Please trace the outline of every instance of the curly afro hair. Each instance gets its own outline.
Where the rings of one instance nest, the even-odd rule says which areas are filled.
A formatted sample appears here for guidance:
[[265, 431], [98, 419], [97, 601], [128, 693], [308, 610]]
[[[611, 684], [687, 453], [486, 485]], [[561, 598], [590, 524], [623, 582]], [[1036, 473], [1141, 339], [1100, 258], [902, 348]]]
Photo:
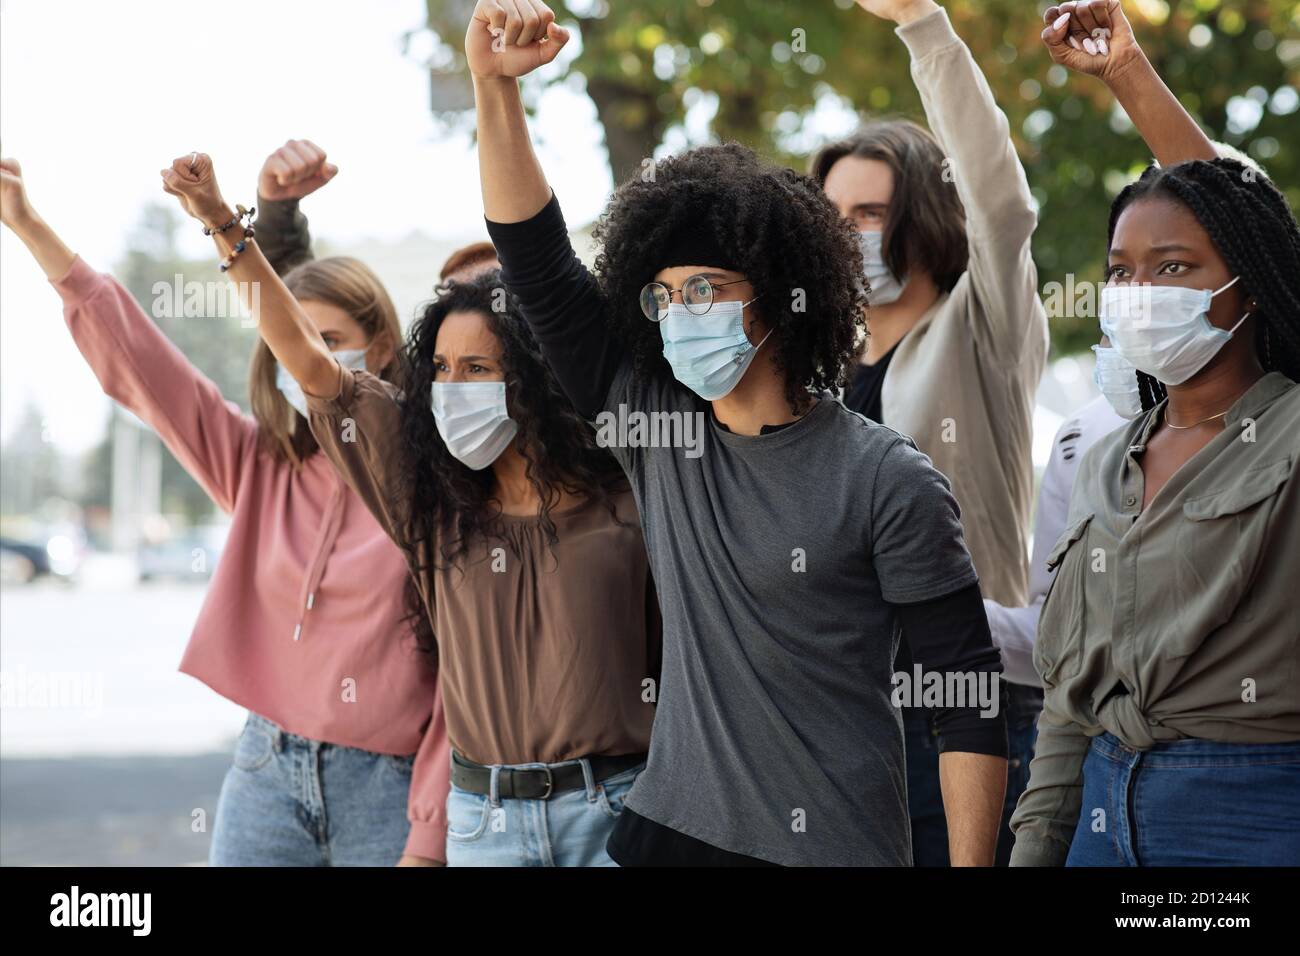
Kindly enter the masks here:
[[[401, 479], [412, 501], [408, 522], [398, 530], [398, 543], [417, 575], [435, 567], [453, 567], [466, 560], [471, 541], [492, 538], [515, 552], [514, 539], [504, 532], [492, 468], [474, 471], [452, 456], [437, 429], [429, 398], [435, 375], [434, 358], [439, 329], [451, 313], [468, 311], [482, 314], [490, 332], [501, 342], [509, 415], [519, 425], [516, 445], [526, 464], [526, 474], [541, 498], [541, 526], [552, 548], [559, 539], [550, 513], [564, 491], [601, 503], [621, 525], [612, 496], [627, 487], [624, 475], [612, 454], [596, 445], [592, 429], [576, 414], [545, 362], [515, 298], [503, 287], [499, 270], [492, 269], [465, 280], [442, 282], [411, 327], [401, 357], [406, 399], [401, 403], [400, 428], [406, 452]], [[418, 647], [436, 658], [436, 642], [417, 592], [407, 588], [407, 616], [415, 628]]]
[[706, 236], [751, 283], [757, 297], [753, 307], [770, 330], [774, 357], [785, 378], [785, 394], [793, 411], [807, 406], [809, 392], [840, 387], [865, 331], [863, 313], [867, 294], [858, 239], [852, 225], [839, 214], [813, 179], [788, 168], [765, 162], [749, 149], [735, 143], [694, 149], [654, 164], [652, 176], [638, 175], [618, 187], [593, 232], [599, 248], [594, 273], [611, 309], [614, 332], [627, 344], [639, 373], [670, 374], [658, 325], [647, 320], [638, 303], [642, 287], [670, 262], [675, 237], [694, 232]]

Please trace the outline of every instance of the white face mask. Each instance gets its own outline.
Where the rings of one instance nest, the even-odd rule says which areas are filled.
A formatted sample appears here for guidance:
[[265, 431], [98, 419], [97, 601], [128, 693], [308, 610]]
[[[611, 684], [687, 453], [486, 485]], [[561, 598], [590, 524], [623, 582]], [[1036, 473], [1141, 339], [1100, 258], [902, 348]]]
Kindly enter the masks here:
[[[303, 417], [308, 417], [307, 399], [299, 384], [283, 367], [277, 363], [276, 382], [277, 387], [292, 407]], [[366, 349], [357, 350], [339, 350], [332, 352], [333, 357], [345, 368], [361, 371], [366, 369], [365, 357]]]
[[713, 401], [728, 395], [741, 380], [771, 331], [756, 345], [751, 344], [744, 329], [743, 310], [750, 303], [731, 300], [714, 303], [707, 313], [700, 315], [692, 314], [683, 304], [669, 303], [667, 316], [659, 325], [664, 346], [663, 353], [677, 379], [706, 401]]
[[1094, 379], [1100, 390], [1116, 413], [1125, 419], [1130, 420], [1138, 416], [1143, 411], [1137, 379], [1137, 369], [1114, 349], [1095, 344], [1092, 348], [1096, 356]]
[[518, 424], [509, 418], [506, 405], [506, 386], [504, 382], [436, 383], [432, 387], [432, 408], [438, 431], [452, 455], [472, 470], [481, 470], [492, 464], [516, 437]]
[[1164, 285], [1108, 285], [1103, 287], [1100, 298], [1100, 326], [1115, 350], [1136, 368], [1152, 376], [1165, 385], [1180, 385], [1199, 372], [1230, 339], [1249, 313], [1244, 314], [1230, 330], [1219, 329], [1210, 323], [1208, 316], [1212, 298], [1238, 281], [1239, 276], [1215, 291]]
[[883, 259], [883, 233], [879, 231], [866, 231], [858, 233], [864, 265], [865, 276], [870, 285], [869, 305], [885, 305], [895, 302], [901, 295], [907, 285], [907, 277], [900, 280], [889, 270]]

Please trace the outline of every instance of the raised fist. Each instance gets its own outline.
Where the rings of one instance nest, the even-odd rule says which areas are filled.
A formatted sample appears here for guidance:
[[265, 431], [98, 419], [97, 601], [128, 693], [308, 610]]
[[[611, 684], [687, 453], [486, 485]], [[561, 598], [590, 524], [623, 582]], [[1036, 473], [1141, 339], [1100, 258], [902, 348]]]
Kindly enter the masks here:
[[32, 218], [34, 214], [26, 193], [18, 160], [10, 158], [0, 159], [0, 221], [11, 228], [15, 227]]
[[259, 174], [257, 192], [262, 199], [273, 201], [301, 199], [320, 188], [337, 174], [338, 167], [326, 161], [326, 153], [309, 140], [289, 140], [266, 159]]
[[465, 38], [465, 52], [470, 72], [477, 77], [520, 77], [553, 60], [569, 38], [569, 32], [555, 24], [553, 11], [539, 0], [478, 0]]
[[1057, 6], [1051, 6], [1044, 14], [1046, 27], [1042, 32], [1042, 38], [1054, 61], [1078, 72], [1096, 76], [1107, 81], [1118, 77], [1143, 55], [1135, 39], [1131, 26], [1123, 12], [1120, 0], [1070, 0]]
[[222, 214], [226, 207], [216, 182], [212, 161], [207, 154], [195, 152], [178, 158], [167, 168], [161, 170], [164, 191], [178, 197], [182, 206], [189, 215], [208, 226], [219, 225], [215, 220]]

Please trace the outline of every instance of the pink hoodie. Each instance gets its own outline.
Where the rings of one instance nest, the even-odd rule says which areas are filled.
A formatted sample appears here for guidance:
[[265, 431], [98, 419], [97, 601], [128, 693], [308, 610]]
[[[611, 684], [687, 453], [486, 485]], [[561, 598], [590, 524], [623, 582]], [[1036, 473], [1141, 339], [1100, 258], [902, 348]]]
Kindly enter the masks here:
[[259, 451], [256, 422], [232, 403], [177, 350], [120, 284], [76, 258], [67, 275], [53, 284], [64, 301], [66, 324], [106, 393], [148, 423], [220, 508], [233, 516], [230, 533], [180, 667], [230, 700], [305, 738], [392, 755], [416, 754], [408, 810], [411, 826], [406, 853], [445, 860], [446, 799], [450, 784], [449, 750], [435, 673], [417, 652], [409, 626], [404, 621], [404, 588], [408, 572], [403, 556], [322, 454], [313, 455], [298, 470]]

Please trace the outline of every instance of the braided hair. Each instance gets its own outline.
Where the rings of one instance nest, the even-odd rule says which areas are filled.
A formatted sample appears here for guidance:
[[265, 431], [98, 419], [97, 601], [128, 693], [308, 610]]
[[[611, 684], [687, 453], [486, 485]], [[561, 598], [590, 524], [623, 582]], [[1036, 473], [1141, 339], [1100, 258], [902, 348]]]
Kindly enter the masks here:
[[[1113, 240], [1117, 222], [1124, 210], [1136, 200], [1157, 196], [1173, 199], [1188, 209], [1204, 229], [1233, 274], [1239, 276], [1245, 291], [1255, 302], [1256, 351], [1264, 371], [1278, 371], [1294, 381], [1300, 381], [1300, 228], [1283, 195], [1262, 173], [1233, 159], [1221, 158], [1213, 160], [1195, 160], [1168, 167], [1152, 166], [1115, 198], [1109, 218], [1108, 247]], [[1166, 398], [1167, 390], [1157, 379], [1140, 371], [1137, 375], [1142, 408], [1147, 410]]]

